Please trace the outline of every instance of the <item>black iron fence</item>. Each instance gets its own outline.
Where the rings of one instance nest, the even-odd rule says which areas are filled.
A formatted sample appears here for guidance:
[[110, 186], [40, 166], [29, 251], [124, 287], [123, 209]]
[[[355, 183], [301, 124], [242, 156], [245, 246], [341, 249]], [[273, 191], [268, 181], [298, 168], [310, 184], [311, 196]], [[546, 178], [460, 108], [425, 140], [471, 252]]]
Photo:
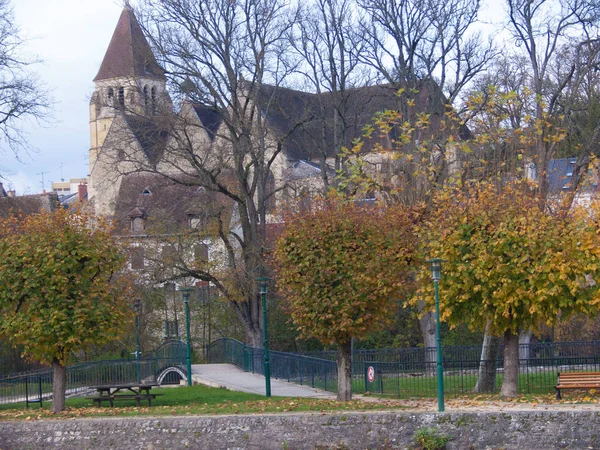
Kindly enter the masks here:
[[[130, 359], [106, 360], [84, 363], [71, 366], [67, 368], [67, 395], [76, 395], [89, 390], [93, 386], [112, 384], [127, 384], [131, 383], [156, 384], [163, 384], [166, 376], [171, 370], [175, 370], [186, 375], [186, 347], [184, 343], [179, 341], [169, 341], [162, 345], [154, 351], [142, 357], [139, 361]], [[51, 399], [53, 375], [52, 369], [42, 369], [4, 376], [0, 377], [0, 404], [20, 402], [31, 403], [41, 403]]]
[[[359, 350], [353, 352], [353, 392], [373, 392], [401, 397], [435, 397], [437, 392], [435, 373], [436, 369], [436, 348], [415, 348], [411, 349], [393, 349]], [[520, 345], [519, 389], [521, 393], [549, 393], [554, 391], [558, 373], [566, 371], [600, 371], [600, 341], [587, 342], [537, 343]], [[497, 392], [501, 384], [503, 371], [503, 348], [499, 349], [496, 360], [481, 361], [482, 346], [443, 347], [444, 384], [446, 395], [455, 396], [473, 392], [478, 379], [479, 371], [492, 371], [491, 379]], [[271, 376], [276, 378], [320, 388], [335, 392], [337, 388], [337, 351], [308, 352], [297, 354], [270, 351]], [[209, 346], [207, 351], [208, 363], [228, 362], [236, 365], [244, 370], [262, 374], [264, 366], [263, 350], [246, 346], [240, 342], [232, 339], [220, 339]]]
[[[270, 367], [271, 377], [323, 389], [334, 392], [337, 390], [337, 367], [335, 362], [326, 359], [274, 351], [270, 351]], [[207, 357], [208, 363], [231, 363], [248, 372], [264, 374], [264, 354], [263, 349], [250, 347], [236, 340], [228, 338], [222, 338], [210, 344], [207, 349]]]

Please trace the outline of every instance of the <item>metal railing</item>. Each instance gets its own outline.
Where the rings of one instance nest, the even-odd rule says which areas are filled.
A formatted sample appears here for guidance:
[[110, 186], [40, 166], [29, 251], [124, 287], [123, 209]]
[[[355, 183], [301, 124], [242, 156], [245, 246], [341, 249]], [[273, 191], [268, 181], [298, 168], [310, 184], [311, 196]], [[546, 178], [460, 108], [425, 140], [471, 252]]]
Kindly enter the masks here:
[[[89, 390], [91, 386], [111, 384], [124, 384], [140, 382], [144, 384], [155, 384], [163, 372], [172, 367], [176, 367], [182, 372], [186, 372], [186, 347], [184, 343], [179, 341], [169, 341], [162, 345], [153, 352], [149, 353], [138, 361], [130, 359], [106, 360], [78, 364], [67, 367], [67, 395], [76, 395]], [[20, 402], [25, 402], [28, 407], [30, 403], [42, 403], [52, 398], [53, 369], [41, 369], [0, 377], [0, 404]]]
[[[392, 349], [358, 350], [353, 352], [353, 392], [374, 392], [402, 397], [436, 397], [437, 389], [435, 374], [436, 362], [436, 348], [414, 348], [410, 349]], [[538, 343], [520, 345], [519, 389], [521, 393], [553, 393], [558, 373], [565, 371], [600, 371], [600, 341], [586, 342]], [[337, 388], [337, 351], [308, 352], [297, 354], [270, 351], [271, 377], [321, 388], [335, 392]], [[446, 395], [455, 396], [473, 392], [481, 366], [495, 371], [496, 391], [500, 388], [503, 370], [503, 350], [501, 346], [495, 361], [481, 361], [481, 346], [443, 347], [444, 382]], [[233, 339], [220, 339], [209, 346], [207, 352], [209, 363], [226, 362], [232, 363], [246, 371], [263, 374], [263, 349], [253, 348]], [[375, 376], [372, 383], [367, 376], [369, 367], [373, 367]]]
[[[337, 367], [335, 362], [329, 360], [296, 354], [274, 351], [270, 351], [270, 361], [271, 377], [334, 392], [337, 392]], [[250, 347], [236, 340], [228, 338], [222, 338], [210, 344], [207, 348], [207, 357], [208, 363], [231, 363], [248, 372], [264, 374], [264, 354], [263, 349]]]

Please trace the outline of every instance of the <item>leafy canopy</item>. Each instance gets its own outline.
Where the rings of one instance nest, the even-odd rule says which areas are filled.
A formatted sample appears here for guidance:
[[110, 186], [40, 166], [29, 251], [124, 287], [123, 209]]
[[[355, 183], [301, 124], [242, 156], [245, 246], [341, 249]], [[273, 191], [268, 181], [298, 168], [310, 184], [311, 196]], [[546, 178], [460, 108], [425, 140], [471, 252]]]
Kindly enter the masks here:
[[[527, 183], [509, 183], [500, 188], [491, 183], [482, 182], [465, 189], [448, 188], [437, 197], [432, 215], [419, 231], [420, 237], [432, 255], [445, 259], [440, 286], [441, 317], [452, 325], [467, 322], [472, 329], [483, 330], [489, 320], [494, 334], [501, 334], [508, 330], [516, 334], [521, 329], [535, 329], [543, 323], [551, 326], [560, 318], [575, 312], [594, 314], [598, 308], [598, 282], [600, 278], [600, 259], [596, 233], [598, 228], [585, 211], [553, 216], [543, 209]], [[418, 297], [432, 302], [433, 298], [429, 272], [425, 268], [419, 275], [421, 285]]]
[[0, 334], [14, 344], [23, 344], [27, 356], [47, 364], [57, 361], [65, 365], [73, 352], [84, 349], [93, 344], [101, 344], [113, 339], [128, 323], [130, 318], [129, 309], [125, 302], [127, 291], [116, 275], [124, 260], [119, 248], [113, 240], [107, 223], [86, 213], [71, 213], [61, 209], [54, 212], [21, 217], [14, 216], [0, 220], [0, 325]]
[[289, 304], [293, 321], [305, 337], [314, 337], [325, 343], [348, 343], [352, 337], [361, 337], [372, 331], [379, 330], [390, 322], [395, 303], [411, 283], [408, 274], [408, 268], [416, 246], [412, 226], [412, 214], [405, 208], [385, 209], [381, 207], [363, 207], [331, 197], [310, 213], [302, 212], [286, 218], [286, 226], [276, 245], [275, 258], [278, 265], [278, 285], [284, 293]]

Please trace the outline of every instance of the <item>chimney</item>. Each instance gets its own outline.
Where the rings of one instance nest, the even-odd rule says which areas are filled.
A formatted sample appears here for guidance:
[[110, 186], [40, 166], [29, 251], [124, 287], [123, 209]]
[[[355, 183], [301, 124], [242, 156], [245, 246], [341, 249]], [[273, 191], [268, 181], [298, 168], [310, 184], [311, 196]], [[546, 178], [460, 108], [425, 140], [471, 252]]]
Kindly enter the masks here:
[[82, 183], [78, 185], [78, 201], [81, 202], [85, 201], [87, 198], [87, 184]]
[[16, 191], [14, 190], [9, 190], [7, 193], [8, 197], [13, 198], [16, 196]]

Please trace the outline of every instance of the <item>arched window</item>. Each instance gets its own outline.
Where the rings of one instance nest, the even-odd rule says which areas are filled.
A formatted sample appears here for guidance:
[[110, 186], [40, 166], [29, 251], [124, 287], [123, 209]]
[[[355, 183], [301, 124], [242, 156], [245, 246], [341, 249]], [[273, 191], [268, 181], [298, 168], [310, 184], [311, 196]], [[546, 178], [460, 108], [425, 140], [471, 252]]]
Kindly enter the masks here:
[[149, 105], [148, 86], [144, 86], [143, 90], [144, 106], [146, 112], [148, 112], [149, 106]]
[[123, 87], [119, 87], [118, 90], [118, 97], [119, 105], [122, 107], [126, 106], [125, 105], [125, 91]]
[[156, 87], [152, 87], [151, 92], [152, 114], [156, 114]]
[[272, 172], [269, 171], [266, 182], [265, 191], [265, 211], [267, 214], [271, 214], [275, 212], [276, 207], [275, 188], [275, 178]]
[[109, 88], [108, 89], [108, 103], [110, 106], [114, 106], [114, 91], [112, 87], [111, 87]]

